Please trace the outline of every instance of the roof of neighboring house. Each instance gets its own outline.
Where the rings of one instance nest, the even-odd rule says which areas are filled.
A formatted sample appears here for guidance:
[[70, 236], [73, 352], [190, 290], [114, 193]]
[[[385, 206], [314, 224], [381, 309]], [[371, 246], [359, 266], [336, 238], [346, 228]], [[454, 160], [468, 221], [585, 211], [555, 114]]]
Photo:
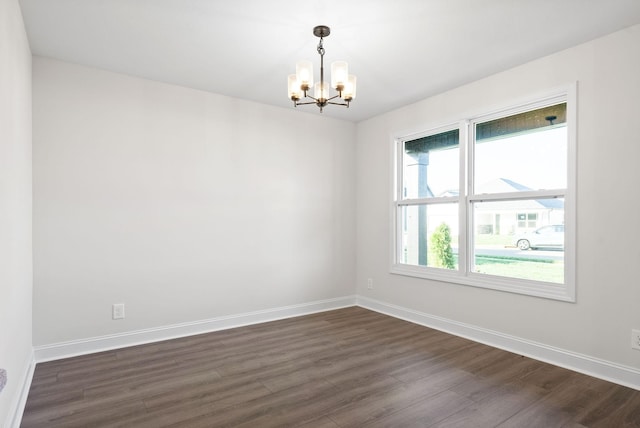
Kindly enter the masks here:
[[[528, 200], [512, 201], [496, 202], [492, 203], [491, 210], [504, 209], [564, 209], [564, 200], [555, 198], [553, 199], [546, 199]], [[505, 193], [523, 191], [529, 191], [533, 189], [509, 179], [503, 178], [498, 178], [478, 186], [477, 193], [481, 194], [484, 193]]]

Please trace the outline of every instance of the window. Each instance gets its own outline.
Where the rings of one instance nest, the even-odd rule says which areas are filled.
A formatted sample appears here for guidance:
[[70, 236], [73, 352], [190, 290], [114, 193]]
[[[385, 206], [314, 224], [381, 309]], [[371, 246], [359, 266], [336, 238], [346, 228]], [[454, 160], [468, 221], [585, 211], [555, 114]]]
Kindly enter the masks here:
[[575, 86], [562, 92], [535, 102], [489, 114], [466, 118], [455, 124], [396, 139], [396, 189], [394, 197], [395, 241], [392, 272], [396, 273], [570, 301], [575, 301], [574, 274], [574, 232], [575, 98]]
[[[401, 255], [401, 262], [410, 265], [442, 267], [443, 263], [433, 251], [429, 251], [435, 244], [431, 242], [435, 229], [442, 224], [449, 228], [449, 237], [454, 236], [453, 243], [457, 242], [458, 218], [459, 204], [458, 200], [459, 176], [458, 168], [460, 155], [459, 144], [459, 129], [442, 132], [405, 142], [403, 146], [402, 188], [403, 202], [399, 206], [402, 220]], [[448, 264], [449, 269], [455, 268]]]
[[518, 228], [523, 229], [535, 229], [537, 225], [537, 213], [517, 213], [518, 223]]

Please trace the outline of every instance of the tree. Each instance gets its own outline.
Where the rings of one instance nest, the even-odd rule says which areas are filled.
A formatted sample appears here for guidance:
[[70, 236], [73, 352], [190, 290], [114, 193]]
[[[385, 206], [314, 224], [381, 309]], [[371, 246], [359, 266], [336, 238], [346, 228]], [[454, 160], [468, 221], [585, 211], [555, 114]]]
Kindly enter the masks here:
[[451, 269], [455, 269], [455, 263], [451, 243], [451, 235], [449, 226], [445, 223], [440, 224], [431, 236], [429, 248], [429, 253], [433, 258], [435, 268], [436, 267]]

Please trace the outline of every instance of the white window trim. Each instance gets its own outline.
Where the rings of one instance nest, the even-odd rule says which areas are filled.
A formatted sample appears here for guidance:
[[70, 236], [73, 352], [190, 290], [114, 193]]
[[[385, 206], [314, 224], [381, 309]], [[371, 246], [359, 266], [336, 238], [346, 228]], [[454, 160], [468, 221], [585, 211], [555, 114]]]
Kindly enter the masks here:
[[[472, 115], [465, 115], [457, 121], [444, 126], [424, 127], [427, 131], [410, 133], [396, 134], [392, 136], [392, 189], [393, 193], [391, 211], [391, 261], [390, 272], [396, 274], [526, 295], [570, 302], [576, 302], [576, 198], [577, 126], [577, 81], [536, 97], [485, 112]], [[568, 141], [567, 152], [567, 188], [560, 190], [548, 190], [527, 192], [526, 197], [519, 193], [506, 195], [502, 194], [498, 197], [490, 195], [470, 195], [471, 181], [467, 175], [472, 170], [466, 166], [473, 153], [469, 145], [473, 137], [470, 125], [475, 121], [484, 121], [510, 114], [531, 110], [555, 102], [567, 102]], [[407, 205], [414, 205], [428, 200], [401, 200], [402, 188], [402, 167], [400, 163], [404, 142], [450, 130], [460, 128], [460, 193], [459, 197], [428, 198], [429, 204], [458, 201], [460, 226], [459, 247], [465, 249], [458, 261], [459, 269], [453, 271], [444, 269], [404, 264], [398, 262], [401, 252], [401, 222], [398, 216], [400, 206]], [[523, 198], [564, 197], [565, 217], [564, 284], [559, 284], [490, 275], [468, 271], [472, 255], [473, 235], [468, 236], [472, 221], [470, 215], [472, 202], [477, 201], [501, 200], [506, 197]]]

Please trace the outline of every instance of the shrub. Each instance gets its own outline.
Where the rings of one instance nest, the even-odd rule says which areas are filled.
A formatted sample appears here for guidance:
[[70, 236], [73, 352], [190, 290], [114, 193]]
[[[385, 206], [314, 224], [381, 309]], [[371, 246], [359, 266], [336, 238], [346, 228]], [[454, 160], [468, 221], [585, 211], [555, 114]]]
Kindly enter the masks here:
[[449, 226], [445, 223], [440, 224], [431, 236], [429, 247], [429, 255], [432, 256], [433, 264], [436, 267], [451, 269], [455, 269], [455, 262], [451, 244], [451, 235]]

